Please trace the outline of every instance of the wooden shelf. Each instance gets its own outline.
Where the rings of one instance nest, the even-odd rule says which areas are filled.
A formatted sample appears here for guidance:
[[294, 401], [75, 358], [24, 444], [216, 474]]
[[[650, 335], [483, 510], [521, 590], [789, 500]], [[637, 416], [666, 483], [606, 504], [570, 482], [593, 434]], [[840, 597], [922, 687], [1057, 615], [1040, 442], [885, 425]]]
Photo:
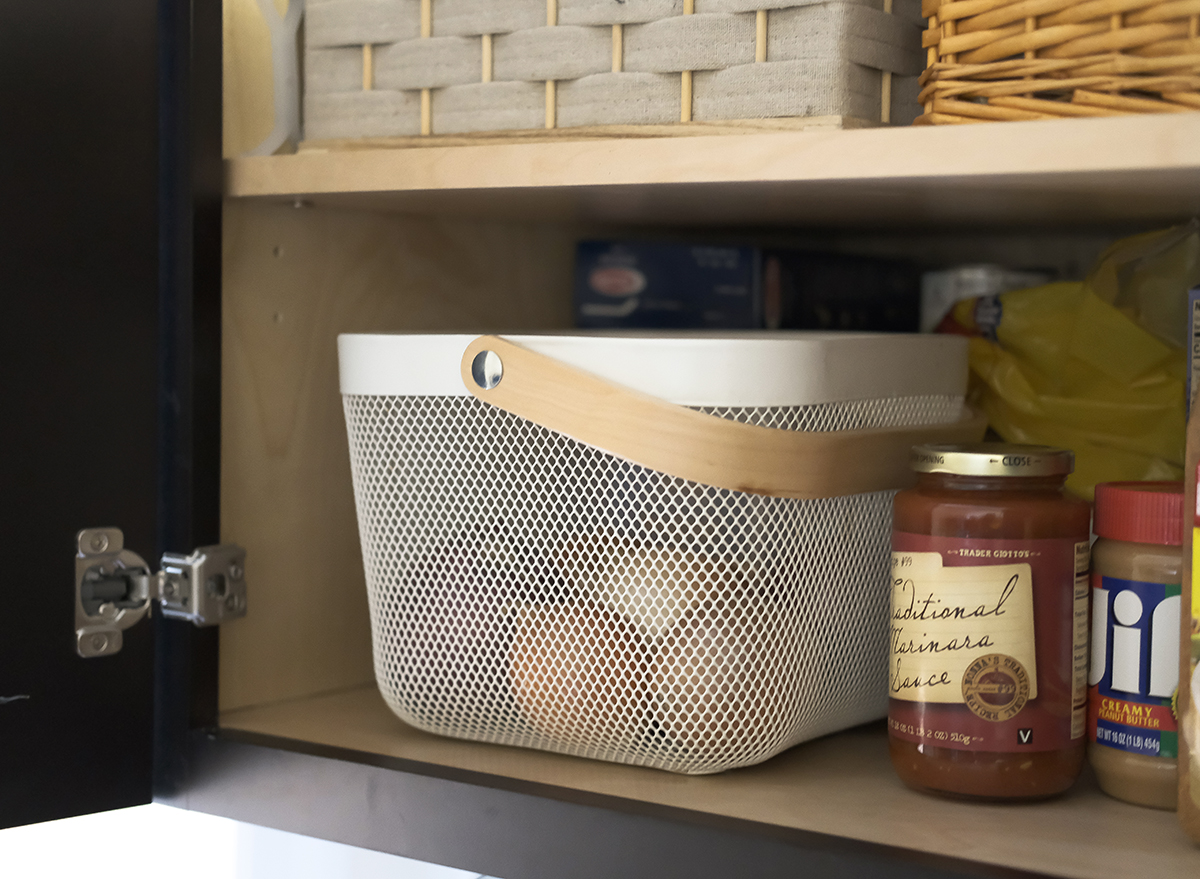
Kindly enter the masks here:
[[514, 748], [456, 741], [423, 733], [401, 723], [387, 708], [373, 685], [329, 695], [227, 712], [221, 718], [222, 729], [299, 742], [308, 747], [360, 753], [366, 763], [389, 759], [439, 768], [460, 780], [498, 778], [545, 791], [564, 790], [614, 804], [634, 802], [690, 812], [709, 820], [722, 819], [811, 833], [997, 867], [1079, 879], [1129, 876], [1192, 879], [1200, 874], [1200, 849], [1186, 839], [1173, 814], [1126, 805], [1101, 794], [1089, 774], [1067, 796], [1044, 803], [1014, 806], [965, 803], [924, 796], [903, 788], [890, 768], [882, 724], [862, 727], [797, 747], [761, 765], [714, 776], [690, 777]]
[[618, 139], [301, 152], [294, 155], [232, 159], [227, 164], [226, 192], [230, 197], [442, 216], [551, 220], [576, 219], [626, 223], [878, 227], [1024, 226], [1142, 224], [1176, 221], [1200, 213], [1200, 112], [1094, 119], [844, 131], [812, 131], [664, 138]]

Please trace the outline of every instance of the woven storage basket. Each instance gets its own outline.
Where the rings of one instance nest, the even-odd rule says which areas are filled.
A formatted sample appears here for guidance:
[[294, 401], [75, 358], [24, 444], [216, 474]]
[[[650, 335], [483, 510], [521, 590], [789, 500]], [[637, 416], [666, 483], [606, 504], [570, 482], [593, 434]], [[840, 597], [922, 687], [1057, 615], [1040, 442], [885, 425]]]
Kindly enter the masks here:
[[919, 111], [916, 79], [923, 65], [916, 0], [548, 0], [309, 0], [305, 29], [305, 137], [308, 141], [450, 135], [485, 132], [601, 129], [598, 133], [627, 133], [630, 125], [655, 133], [679, 133], [681, 123], [766, 126], [762, 120], [805, 119], [846, 126], [910, 121]]
[[1200, 0], [924, 0], [924, 11], [930, 20], [924, 41], [928, 51], [928, 68], [921, 78], [924, 114], [915, 121], [920, 124], [933, 124], [1133, 114], [1200, 110]]
[[350, 336], [340, 338], [341, 377], [380, 691], [399, 718], [429, 732], [694, 773], [708, 773], [759, 762], [801, 741], [882, 716], [886, 709], [886, 646], [891, 498], [909, 480], [908, 449], [920, 439], [977, 439], [984, 425], [961, 417], [967, 350], [962, 338], [813, 333], [741, 338]]

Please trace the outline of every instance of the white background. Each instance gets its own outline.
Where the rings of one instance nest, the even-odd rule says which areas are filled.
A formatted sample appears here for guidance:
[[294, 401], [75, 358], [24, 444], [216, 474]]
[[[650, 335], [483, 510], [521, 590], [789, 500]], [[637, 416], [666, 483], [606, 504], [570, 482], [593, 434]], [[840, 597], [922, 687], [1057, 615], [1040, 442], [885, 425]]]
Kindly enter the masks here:
[[160, 805], [155, 804], [16, 828], [0, 830], [0, 875], [7, 879], [162, 879], [405, 879], [486, 879], [478, 873], [448, 868]]

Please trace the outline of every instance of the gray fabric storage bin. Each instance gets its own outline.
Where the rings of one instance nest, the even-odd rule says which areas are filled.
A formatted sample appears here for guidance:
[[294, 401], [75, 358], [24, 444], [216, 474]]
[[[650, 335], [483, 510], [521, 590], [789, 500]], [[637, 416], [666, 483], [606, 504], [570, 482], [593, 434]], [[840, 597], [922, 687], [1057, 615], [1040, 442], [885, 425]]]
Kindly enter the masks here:
[[353, 91], [328, 94], [306, 94], [304, 100], [306, 136], [313, 140], [330, 139], [412, 136], [420, 133], [420, 93], [399, 91]]
[[641, 124], [668, 124], [678, 121], [681, 85], [679, 77], [666, 74], [623, 72], [614, 73], [609, 72], [586, 77], [560, 84], [558, 92], [558, 122], [565, 128], [607, 124], [618, 125]]
[[422, 25], [420, 0], [309, 0], [305, 62], [305, 139], [314, 140], [629, 125], [673, 125], [683, 120], [710, 123], [821, 118], [822, 125], [907, 124], [917, 115], [917, 77], [924, 68], [918, 0], [894, 0], [885, 13], [883, 0], [695, 0], [693, 13], [684, 15], [684, 0], [559, 0], [552, 15], [544, 0], [432, 0], [432, 17]]
[[502, 81], [523, 81], [574, 80], [584, 76], [606, 72], [611, 69], [611, 39], [604, 28], [569, 26], [535, 28], [495, 37], [493, 78]]
[[388, 43], [420, 36], [420, 0], [309, 0], [305, 10], [305, 43], [307, 48], [358, 45], [366, 43]]
[[[410, 40], [384, 47], [376, 51], [374, 58], [374, 87], [378, 89], [413, 90], [479, 83], [481, 64], [481, 41], [479, 37], [452, 36]], [[362, 61], [360, 56], [360, 77]]]
[[439, 132], [449, 134], [495, 130], [524, 130], [538, 128], [544, 117], [544, 87], [541, 83], [518, 82], [491, 82], [456, 86], [436, 91], [433, 96], [434, 113]]

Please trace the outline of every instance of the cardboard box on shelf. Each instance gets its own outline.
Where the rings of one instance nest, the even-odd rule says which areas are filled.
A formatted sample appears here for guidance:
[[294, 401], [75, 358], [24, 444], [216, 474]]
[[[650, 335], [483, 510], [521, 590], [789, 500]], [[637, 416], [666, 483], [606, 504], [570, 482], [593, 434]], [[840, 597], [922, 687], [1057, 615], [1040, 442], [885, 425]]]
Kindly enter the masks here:
[[639, 242], [583, 241], [577, 247], [574, 288], [576, 324], [582, 328], [723, 329], [751, 329], [763, 326], [759, 295], [757, 254], [753, 248]]
[[765, 326], [769, 328], [842, 330], [897, 332], [916, 332], [919, 327], [920, 297], [920, 273], [915, 264], [902, 260], [791, 250], [765, 250], [761, 253]]
[[918, 331], [920, 273], [909, 261], [796, 250], [651, 242], [587, 241], [578, 244], [574, 283], [576, 326], [583, 328], [721, 329], [814, 329], [911, 332]]

